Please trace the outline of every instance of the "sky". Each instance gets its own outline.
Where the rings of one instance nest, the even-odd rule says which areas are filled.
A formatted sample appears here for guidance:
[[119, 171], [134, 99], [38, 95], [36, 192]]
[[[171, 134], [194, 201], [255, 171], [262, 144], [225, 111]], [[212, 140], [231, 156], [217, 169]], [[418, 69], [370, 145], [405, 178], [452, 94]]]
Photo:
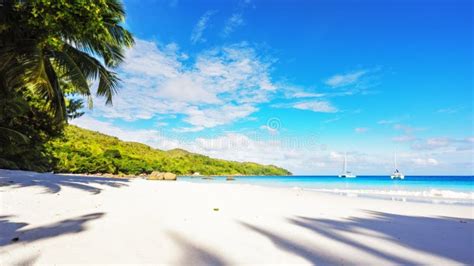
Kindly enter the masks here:
[[336, 175], [342, 172], [343, 153], [347, 153], [348, 167], [357, 175], [390, 174], [394, 169], [394, 154], [397, 154], [398, 168], [407, 175], [472, 175], [474, 171], [473, 75], [473, 2], [469, 0], [313, 0], [248, 0], [204, 1], [124, 0], [127, 16], [124, 26], [134, 34], [136, 42], [133, 48], [127, 50], [125, 62], [116, 70], [123, 82], [111, 106], [105, 105], [104, 100], [96, 97], [93, 109], [87, 110], [84, 116], [70, 123], [118, 137], [124, 140], [142, 142], [159, 149], [181, 148], [216, 158], [272, 164], [286, 168], [294, 174]]

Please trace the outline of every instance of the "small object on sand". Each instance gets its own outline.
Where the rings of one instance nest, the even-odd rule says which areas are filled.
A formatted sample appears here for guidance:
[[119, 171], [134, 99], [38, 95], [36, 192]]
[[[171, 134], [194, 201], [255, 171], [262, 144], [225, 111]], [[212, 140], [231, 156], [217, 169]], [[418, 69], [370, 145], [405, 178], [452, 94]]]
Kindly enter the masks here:
[[19, 241], [19, 237], [16, 237], [11, 239], [12, 242], [16, 242]]
[[234, 176], [227, 176], [226, 181], [235, 181], [235, 180]]
[[213, 208], [214, 211], [219, 211], [219, 208]]

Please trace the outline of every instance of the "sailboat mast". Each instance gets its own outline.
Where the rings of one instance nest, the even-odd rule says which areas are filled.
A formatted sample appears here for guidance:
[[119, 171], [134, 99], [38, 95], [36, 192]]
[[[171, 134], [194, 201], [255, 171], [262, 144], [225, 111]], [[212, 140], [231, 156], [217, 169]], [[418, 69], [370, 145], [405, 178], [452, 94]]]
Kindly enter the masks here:
[[395, 151], [394, 158], [394, 165], [395, 169], [398, 169], [397, 162], [397, 154]]

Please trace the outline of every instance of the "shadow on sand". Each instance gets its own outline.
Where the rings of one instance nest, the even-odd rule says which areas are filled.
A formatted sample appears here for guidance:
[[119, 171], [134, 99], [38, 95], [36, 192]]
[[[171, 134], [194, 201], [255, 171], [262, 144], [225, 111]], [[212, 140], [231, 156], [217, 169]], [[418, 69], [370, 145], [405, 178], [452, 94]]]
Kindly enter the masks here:
[[[290, 223], [304, 228], [323, 237], [334, 240], [344, 245], [350, 246], [365, 253], [378, 257], [394, 264], [410, 265], [417, 264], [423, 264], [423, 262], [406, 256], [401, 252], [395, 250], [388, 252], [384, 249], [345, 236], [344, 233], [362, 234], [362, 232], [367, 230], [375, 232], [365, 237], [372, 237], [396, 244], [415, 251], [426, 253], [461, 263], [470, 265], [474, 265], [474, 220], [445, 217], [430, 217], [408, 216], [380, 212], [366, 211], [371, 216], [362, 218], [354, 217], [343, 220], [319, 219], [304, 217], [299, 217], [288, 219]], [[315, 264], [342, 264], [344, 257], [342, 250], [339, 258], [332, 257], [317, 248], [318, 243], [313, 243], [309, 246], [301, 244], [296, 240], [244, 222], [240, 222], [243, 226], [268, 238], [278, 247], [283, 250], [299, 256]], [[346, 264], [351, 262], [345, 260]]]
[[357, 232], [363, 229], [372, 231], [378, 233], [382, 239], [393, 242], [410, 249], [443, 257], [464, 264], [468, 264], [472, 265], [474, 261], [474, 219], [463, 219], [447, 217], [425, 217], [400, 215], [382, 212], [366, 211], [371, 216], [367, 218], [352, 217], [344, 221], [325, 219], [318, 219], [303, 217], [299, 217], [289, 220], [294, 224], [301, 226], [321, 235], [334, 239], [344, 244], [351, 245], [369, 253], [383, 258], [397, 264], [412, 264], [417, 262], [410, 261], [401, 254], [395, 255], [397, 253], [388, 254], [381, 251], [376, 247], [372, 247], [356, 241], [351, 240], [341, 235], [344, 232]]
[[20, 266], [29, 266], [36, 265], [36, 261], [37, 261], [40, 255], [38, 253], [37, 255], [33, 255], [25, 258], [23, 258], [20, 260], [11, 264], [11, 265]]
[[286, 252], [292, 253], [310, 262], [315, 265], [336, 265], [341, 264], [341, 261], [336, 258], [330, 256], [324, 252], [319, 250], [315, 246], [309, 247], [285, 236], [281, 235], [278, 233], [267, 230], [260, 227], [243, 222], [238, 222], [243, 226], [268, 238], [273, 242], [275, 246]]
[[186, 239], [180, 235], [174, 232], [168, 232], [169, 237], [178, 244], [183, 251], [183, 255], [177, 264], [180, 265], [214, 265], [219, 266], [228, 264], [223, 258], [197, 245]]
[[79, 233], [86, 230], [85, 223], [98, 219], [104, 216], [104, 213], [93, 213], [73, 218], [60, 221], [49, 225], [36, 227], [29, 229], [21, 229], [29, 225], [26, 223], [17, 223], [9, 221], [10, 216], [0, 216], [0, 246], [5, 246], [18, 243], [30, 243], [39, 240], [55, 237], [66, 234], [70, 234]]
[[128, 179], [109, 178], [86, 176], [65, 175], [48, 173], [40, 173], [25, 171], [0, 170], [0, 186], [9, 186], [18, 188], [34, 186], [43, 187], [46, 193], [56, 193], [60, 192], [62, 187], [69, 187], [78, 189], [97, 194], [101, 192], [101, 189], [94, 186], [99, 185], [104, 185], [114, 187], [118, 187], [125, 186]]

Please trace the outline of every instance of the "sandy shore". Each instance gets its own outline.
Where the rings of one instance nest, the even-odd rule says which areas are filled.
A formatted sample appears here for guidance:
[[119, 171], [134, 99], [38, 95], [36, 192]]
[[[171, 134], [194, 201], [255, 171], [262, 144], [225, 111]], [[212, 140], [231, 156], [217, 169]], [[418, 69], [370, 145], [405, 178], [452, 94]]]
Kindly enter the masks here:
[[264, 264], [362, 264], [366, 265], [407, 264], [434, 264], [439, 265], [474, 264], [474, 208], [470, 206], [442, 205], [346, 197], [294, 189], [258, 187], [249, 185], [177, 182], [134, 180], [40, 174], [0, 170], [0, 265], [45, 264], [92, 264], [117, 263], [187, 265]]

